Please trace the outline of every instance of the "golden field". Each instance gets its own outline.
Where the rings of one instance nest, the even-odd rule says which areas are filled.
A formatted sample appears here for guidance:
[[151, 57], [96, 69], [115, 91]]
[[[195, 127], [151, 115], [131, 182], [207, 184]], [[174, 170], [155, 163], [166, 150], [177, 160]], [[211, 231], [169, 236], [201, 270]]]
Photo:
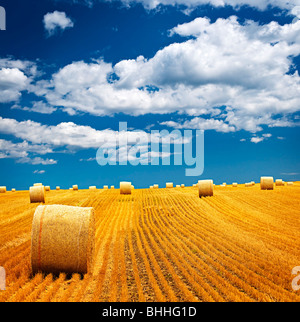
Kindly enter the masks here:
[[143, 301], [257, 301], [300, 301], [300, 292], [293, 291], [291, 284], [293, 277], [291, 273], [293, 268], [300, 265], [300, 182], [293, 186], [275, 187], [273, 191], [261, 191], [259, 184], [248, 188], [241, 184], [236, 188], [215, 186], [213, 197], [199, 198], [195, 187], [164, 189], [134, 189], [131, 195], [120, 195], [119, 189], [94, 191], [84, 190], [75, 191], [63, 190], [46, 192], [46, 204], [57, 204], [95, 208], [96, 229], [95, 262], [92, 273], [82, 276], [78, 274], [67, 275], [63, 273], [56, 275], [39, 273], [32, 276], [30, 261], [31, 235], [31, 226], [34, 213], [38, 204], [30, 204], [28, 191], [0, 193], [0, 266], [4, 267], [7, 275], [5, 291], [0, 291], [0, 302], [47, 301], [120, 301], [124, 302]]

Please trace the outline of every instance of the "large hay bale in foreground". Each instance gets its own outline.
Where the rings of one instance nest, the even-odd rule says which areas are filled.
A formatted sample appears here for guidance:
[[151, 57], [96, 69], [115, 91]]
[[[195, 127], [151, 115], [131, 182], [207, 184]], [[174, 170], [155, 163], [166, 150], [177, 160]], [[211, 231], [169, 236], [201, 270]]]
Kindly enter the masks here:
[[34, 187], [30, 187], [29, 191], [30, 195], [30, 202], [33, 203], [41, 203], [39, 202], [45, 203], [45, 187], [43, 186], [32, 186]]
[[61, 205], [50, 205], [42, 206], [37, 206], [32, 223], [31, 244], [31, 263], [33, 274], [39, 271], [56, 274], [62, 272], [71, 273], [75, 272], [84, 274], [92, 271], [93, 260], [95, 228], [94, 223], [94, 208], [77, 207]]
[[0, 193], [4, 193], [8, 190], [6, 190], [6, 186], [1, 186], [0, 189]]
[[277, 186], [284, 186], [284, 183], [282, 179], [276, 179], [275, 184]]
[[166, 188], [173, 188], [173, 183], [171, 182], [167, 182], [166, 184]]
[[120, 182], [120, 194], [131, 194], [131, 191], [132, 187], [131, 182]]
[[199, 197], [213, 196], [213, 180], [199, 180], [198, 183], [198, 187]]
[[260, 182], [261, 190], [273, 190], [274, 188], [274, 181], [273, 177], [261, 177]]

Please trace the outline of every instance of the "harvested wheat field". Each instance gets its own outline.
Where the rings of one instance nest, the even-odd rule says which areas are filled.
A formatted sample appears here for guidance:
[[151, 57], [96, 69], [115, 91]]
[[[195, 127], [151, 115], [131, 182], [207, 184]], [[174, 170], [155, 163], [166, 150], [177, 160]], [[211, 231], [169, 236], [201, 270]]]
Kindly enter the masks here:
[[100, 189], [96, 191], [81, 190], [77, 192], [66, 190], [52, 190], [46, 193], [46, 204], [57, 204], [73, 206], [93, 207], [95, 212], [95, 250], [94, 265], [91, 273], [86, 275], [61, 273], [56, 275], [43, 273], [32, 274], [30, 260], [31, 236], [31, 227], [34, 213], [39, 204], [30, 203], [28, 191], [7, 192], [0, 195], [0, 265], [6, 269], [6, 291], [0, 291], [0, 301], [34, 301], [121, 301], [125, 302], [144, 301], [300, 301], [300, 292], [293, 291], [291, 284], [293, 277], [291, 273], [293, 268], [300, 265], [300, 182], [290, 186], [280, 186], [270, 190], [261, 190], [259, 184], [247, 189], [244, 185], [220, 187], [216, 186], [214, 190], [214, 196], [199, 198], [197, 187], [187, 187], [183, 189], [133, 189], [130, 195], [121, 195], [119, 189]]

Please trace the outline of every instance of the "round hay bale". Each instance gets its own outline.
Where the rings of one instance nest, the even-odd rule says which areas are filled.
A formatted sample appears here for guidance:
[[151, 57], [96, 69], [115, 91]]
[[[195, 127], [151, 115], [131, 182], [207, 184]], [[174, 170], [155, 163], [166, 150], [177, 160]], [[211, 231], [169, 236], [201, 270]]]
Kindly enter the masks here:
[[213, 196], [213, 180], [199, 180], [198, 183], [198, 187], [199, 197]]
[[89, 190], [96, 190], [97, 189], [96, 186], [89, 186]]
[[73, 191], [73, 188], [70, 188], [68, 189]]
[[34, 186], [42, 186], [44, 184], [40, 183], [34, 183], [33, 187]]
[[50, 186], [45, 186], [45, 191], [50, 191]]
[[233, 184], [232, 182], [232, 187], [238, 187], [238, 185], [235, 181]]
[[173, 183], [171, 182], [167, 182], [166, 184], [166, 188], [173, 188]]
[[224, 186], [226, 186], [227, 185], [225, 181], [224, 183], [221, 184]]
[[104, 189], [108, 189], [108, 185], [104, 185], [103, 188]]
[[159, 185], [158, 184], [154, 184], [153, 187], [154, 189], [158, 189], [159, 187]]
[[75, 207], [62, 205], [48, 205], [44, 206], [38, 206], [35, 212], [32, 224], [31, 243], [31, 263], [33, 274], [39, 271], [56, 274], [61, 272], [72, 273], [74, 272], [83, 274], [91, 272], [93, 261], [95, 231], [94, 220], [94, 208]]
[[13, 192], [16, 192], [16, 189], [14, 188], [13, 187], [11, 191]]
[[73, 189], [74, 191], [78, 191], [78, 185], [73, 185]]
[[30, 192], [30, 202], [33, 203], [41, 203], [39, 202], [45, 203], [45, 187], [43, 186], [32, 186], [34, 187], [30, 187], [29, 194]]
[[6, 190], [6, 186], [1, 186], [0, 189], [0, 193], [4, 193], [8, 190]]
[[245, 187], [249, 187], [253, 185], [252, 184], [248, 182], [249, 183], [245, 183]]
[[282, 179], [276, 179], [275, 184], [277, 186], [284, 186], [284, 183]]
[[60, 186], [56, 186], [56, 190], [60, 190]]
[[252, 184], [250, 185], [255, 185], [255, 182], [253, 181], [249, 182]]
[[180, 185], [176, 185], [176, 188], [180, 188]]
[[274, 181], [273, 177], [261, 177], [260, 182], [261, 190], [273, 190], [274, 188]]
[[181, 184], [181, 188], [184, 188], [186, 186], [183, 184]]
[[112, 184], [111, 189], [115, 189], [114, 184], [113, 186]]
[[287, 182], [287, 186], [293, 186], [293, 182]]
[[151, 189], [153, 189], [153, 186], [148, 187]]
[[193, 184], [193, 187], [197, 187], [197, 184]]
[[131, 182], [120, 182], [120, 194], [131, 194], [131, 191], [132, 187]]

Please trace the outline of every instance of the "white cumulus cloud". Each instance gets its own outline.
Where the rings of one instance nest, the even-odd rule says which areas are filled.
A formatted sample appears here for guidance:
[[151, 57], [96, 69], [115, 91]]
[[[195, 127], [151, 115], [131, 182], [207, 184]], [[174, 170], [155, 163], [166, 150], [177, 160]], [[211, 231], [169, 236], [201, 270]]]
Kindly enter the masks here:
[[45, 14], [44, 18], [43, 19], [44, 27], [47, 32], [49, 36], [54, 34], [57, 30], [64, 30], [68, 28], [72, 28], [74, 25], [73, 21], [68, 17], [67, 16], [65, 12], [53, 11], [55, 12]]

